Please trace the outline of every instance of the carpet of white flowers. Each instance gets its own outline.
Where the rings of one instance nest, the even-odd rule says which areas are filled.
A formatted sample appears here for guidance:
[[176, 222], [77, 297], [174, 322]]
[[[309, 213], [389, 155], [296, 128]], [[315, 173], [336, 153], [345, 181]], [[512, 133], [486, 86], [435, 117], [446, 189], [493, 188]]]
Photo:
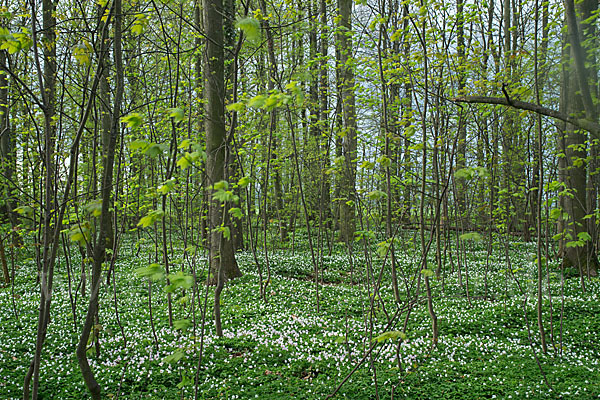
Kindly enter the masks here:
[[[544, 319], [549, 351], [541, 353], [535, 308], [535, 266], [532, 262], [533, 246], [515, 243], [510, 248], [510, 267], [503, 256], [503, 249], [495, 250], [490, 257], [480, 248], [468, 249], [459, 276], [455, 254], [446, 255], [443, 278], [430, 277], [441, 336], [434, 350], [431, 346], [431, 326], [424, 295], [415, 300], [405, 330], [406, 339], [373, 340], [384, 332], [404, 330], [406, 312], [403, 299], [397, 307], [390, 284], [388, 265], [383, 269], [381, 290], [376, 295], [366, 281], [377, 278], [382, 264], [380, 257], [355, 256], [350, 275], [350, 261], [342, 248], [322, 258], [318, 290], [319, 310], [310, 251], [285, 251], [269, 254], [270, 281], [266, 289], [266, 302], [261, 298], [258, 270], [251, 253], [240, 253], [237, 258], [245, 276], [227, 284], [222, 296], [224, 338], [215, 337], [211, 311], [213, 287], [209, 287], [207, 321], [202, 330], [202, 308], [205, 303], [205, 285], [198, 284], [199, 292], [177, 290], [173, 295], [173, 320], [187, 322], [169, 328], [164, 281], [151, 283], [152, 322], [149, 313], [148, 280], [135, 274], [135, 269], [147, 265], [147, 255], [134, 256], [135, 248], [124, 248], [116, 265], [116, 287], [103, 285], [100, 318], [100, 355], [89, 352], [92, 368], [106, 398], [137, 399], [194, 399], [194, 378], [198, 376], [197, 397], [203, 399], [324, 399], [346, 379], [334, 398], [363, 399], [387, 398], [437, 399], [548, 398], [592, 399], [600, 397], [600, 282], [596, 277], [586, 282], [585, 294], [577, 277], [563, 280], [556, 266], [544, 279]], [[89, 399], [74, 354], [86, 308], [87, 297], [81, 297], [72, 270], [70, 291], [68, 270], [62, 262], [57, 270], [50, 323], [40, 370], [40, 398], [47, 399]], [[0, 289], [0, 399], [20, 399], [23, 379], [34, 352], [39, 294], [33, 259], [17, 263], [15, 286]], [[405, 298], [407, 287], [415, 293], [418, 256], [408, 251], [397, 258], [401, 293]], [[171, 268], [189, 272], [192, 264], [179, 257]], [[195, 261], [199, 280], [204, 278], [205, 262], [199, 258]], [[264, 256], [258, 252], [264, 280], [267, 274]], [[78, 266], [79, 260], [73, 255], [71, 263]], [[122, 335], [115, 309], [124, 328]], [[197, 370], [200, 350], [203, 362]]]

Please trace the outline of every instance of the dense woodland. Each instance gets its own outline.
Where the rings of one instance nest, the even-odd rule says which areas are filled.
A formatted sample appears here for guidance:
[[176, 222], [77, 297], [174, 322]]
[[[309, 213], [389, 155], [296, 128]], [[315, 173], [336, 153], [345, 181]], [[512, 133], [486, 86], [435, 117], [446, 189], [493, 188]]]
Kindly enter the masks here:
[[157, 399], [336, 398], [596, 398], [600, 395], [598, 243], [600, 160], [598, 1], [591, 0], [449, 0], [257, 0], [58, 0], [2, 1], [0, 8], [0, 193], [0, 398], [47, 399], [153, 398]]

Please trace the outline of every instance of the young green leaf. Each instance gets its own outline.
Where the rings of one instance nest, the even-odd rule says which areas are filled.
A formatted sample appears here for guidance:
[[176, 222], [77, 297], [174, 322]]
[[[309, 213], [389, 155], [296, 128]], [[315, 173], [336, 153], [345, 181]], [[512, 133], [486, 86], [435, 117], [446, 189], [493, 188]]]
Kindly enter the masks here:
[[173, 327], [178, 330], [185, 330], [191, 326], [191, 321], [188, 319], [183, 319], [179, 320], [173, 321]]
[[174, 119], [173, 120], [176, 122], [180, 122], [184, 120], [185, 119], [185, 115], [183, 110], [180, 108], [170, 108], [169, 111], [169, 117]]
[[387, 340], [396, 340], [400, 339], [405, 340], [407, 339], [407, 335], [403, 332], [399, 331], [389, 331], [381, 334], [373, 339], [379, 343], [380, 343]]
[[138, 268], [134, 271], [138, 277], [142, 277], [150, 279], [153, 281], [157, 281], [161, 280], [164, 276], [164, 271], [159, 264], [154, 263], [146, 267], [142, 267]]
[[167, 363], [171, 364], [175, 364], [176, 363], [183, 358], [185, 354], [180, 350], [176, 350], [173, 354], [166, 357], [165, 357], [164, 361]]
[[254, 18], [250, 17], [245, 18], [241, 19], [236, 22], [235, 27], [243, 31], [244, 34], [250, 41], [255, 42], [260, 40], [261, 34], [261, 29], [259, 21]]
[[121, 122], [126, 123], [129, 128], [135, 128], [139, 127], [142, 123], [143, 119], [141, 115], [138, 113], [132, 113], [128, 115], [121, 118]]

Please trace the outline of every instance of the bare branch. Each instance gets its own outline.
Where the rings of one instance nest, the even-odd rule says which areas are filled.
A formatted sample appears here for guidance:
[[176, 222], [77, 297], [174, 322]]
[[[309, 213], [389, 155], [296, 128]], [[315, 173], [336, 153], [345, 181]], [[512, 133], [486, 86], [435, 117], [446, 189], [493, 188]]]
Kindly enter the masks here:
[[596, 138], [600, 138], [600, 125], [596, 122], [583, 118], [577, 118], [543, 106], [531, 103], [511, 99], [509, 103], [507, 98], [479, 96], [465, 96], [455, 98], [452, 100], [459, 103], [494, 104], [513, 107], [517, 109], [529, 111], [542, 115], [557, 119], [575, 126], [589, 132]]

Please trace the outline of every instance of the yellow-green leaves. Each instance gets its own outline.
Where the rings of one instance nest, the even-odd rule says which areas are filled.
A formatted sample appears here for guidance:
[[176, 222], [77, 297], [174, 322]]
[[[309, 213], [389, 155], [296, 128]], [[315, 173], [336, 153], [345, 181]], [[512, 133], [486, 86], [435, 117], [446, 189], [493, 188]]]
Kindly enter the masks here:
[[184, 353], [180, 350], [176, 350], [174, 353], [164, 358], [165, 363], [174, 364], [176, 363], [184, 357]]
[[158, 264], [154, 263], [146, 267], [142, 267], [135, 269], [135, 272], [138, 277], [142, 277], [147, 278], [153, 281], [157, 281], [161, 280], [164, 276], [164, 269]]
[[285, 87], [285, 89], [289, 91], [291, 95], [295, 97], [298, 101], [298, 102], [302, 102], [304, 99], [304, 94], [300, 86], [299, 87], [299, 82], [295, 81], [290, 81]]
[[266, 100], [266, 96], [262, 95], [257, 95], [249, 100], [248, 102], [248, 106], [254, 108], [262, 108], [265, 104]]
[[169, 111], [169, 117], [174, 119], [173, 120], [177, 123], [183, 121], [185, 117], [184, 111], [180, 108], [170, 108]]
[[382, 155], [377, 159], [377, 163], [378, 163], [382, 166], [380, 167], [386, 168], [391, 166], [391, 160], [389, 157]]
[[89, 222], [85, 221], [85, 222], [78, 223], [71, 227], [68, 232], [70, 240], [75, 242], [79, 242], [80, 244], [84, 244], [90, 240], [91, 236], [91, 226]]
[[250, 17], [245, 18], [241, 19], [236, 22], [235, 27], [243, 31], [244, 35], [252, 42], [256, 42], [260, 40], [261, 36], [261, 29], [259, 21], [257, 19]]
[[463, 241], [481, 241], [482, 239], [480, 234], [476, 232], [468, 232], [470, 233], [465, 233], [459, 236], [459, 239]]
[[99, 217], [101, 214], [102, 205], [102, 201], [103, 200], [100, 199], [89, 202], [84, 208], [87, 212], [91, 214], [95, 217]]
[[143, 120], [142, 116], [138, 113], [131, 113], [121, 118], [121, 122], [126, 123], [129, 128], [136, 128], [142, 125]]
[[7, 50], [9, 54], [13, 54], [19, 51], [29, 49], [33, 43], [31, 37], [29, 30], [23, 27], [22, 27], [20, 32], [12, 33], [6, 28], [0, 28], [0, 50]]
[[227, 110], [230, 111], [240, 112], [244, 111], [245, 107], [244, 103], [240, 102], [236, 102], [238, 103], [233, 103], [226, 106]]
[[219, 181], [213, 185], [213, 191], [212, 198], [222, 203], [229, 202], [237, 203], [239, 201], [239, 197], [232, 192], [234, 191], [229, 190], [229, 183], [226, 181]]
[[454, 174], [456, 178], [470, 180], [476, 177], [485, 178], [489, 177], [490, 175], [489, 171], [484, 167], [468, 167], [457, 170]]
[[165, 195], [172, 191], [175, 187], [175, 178], [171, 178], [165, 182], [157, 188], [157, 192], [162, 195]]
[[422, 269], [421, 272], [422, 275], [426, 277], [432, 277], [434, 274], [433, 270], [429, 269]]
[[145, 228], [153, 224], [159, 219], [161, 219], [164, 215], [164, 211], [159, 209], [151, 211], [145, 216], [141, 218], [137, 225], [143, 228]]
[[13, 211], [18, 213], [19, 215], [30, 218], [33, 216], [33, 208], [29, 206], [22, 206], [15, 208]]
[[380, 200], [383, 198], [387, 197], [387, 194], [384, 192], [380, 190], [375, 190], [368, 193], [367, 194], [367, 198], [375, 201]]
[[191, 326], [191, 321], [188, 319], [183, 319], [179, 320], [173, 321], [173, 327], [177, 330], [185, 330]]
[[193, 276], [184, 273], [180, 271], [175, 274], [170, 274], [166, 277], [169, 281], [171, 283], [164, 288], [165, 292], [169, 293], [173, 293], [177, 288], [181, 288], [185, 290], [190, 289], [193, 285], [194, 281]]
[[90, 65], [90, 56], [93, 52], [93, 48], [87, 40], [82, 40], [73, 47], [73, 55], [76, 60], [81, 64], [86, 65]]
[[243, 176], [238, 182], [238, 186], [242, 188], [244, 188], [248, 186], [251, 182], [251, 178], [247, 176]]
[[392, 341], [400, 339], [405, 340], [407, 339], [407, 335], [403, 332], [399, 331], [389, 331], [381, 334], [374, 338], [374, 341], [376, 341], [379, 343], [389, 340], [393, 340]]
[[137, 140], [130, 142], [129, 146], [132, 151], [140, 151], [144, 154], [152, 158], [154, 158], [163, 152], [167, 146], [163, 144], [158, 144], [150, 142], [143, 140]]
[[178, 146], [179, 149], [184, 149], [195, 150], [193, 151], [186, 151], [182, 156], [175, 164], [183, 170], [191, 166], [200, 160], [206, 160], [206, 155], [201, 146], [190, 139], [184, 139]]
[[240, 219], [243, 217], [242, 209], [235, 207], [229, 210], [230, 215], [235, 218]]
[[146, 15], [142, 13], [140, 13], [135, 15], [135, 19], [131, 27], [131, 31], [135, 36], [139, 36], [143, 33], [144, 29], [148, 22], [148, 19]]
[[267, 94], [259, 94], [250, 98], [244, 97], [238, 102], [227, 105], [227, 110], [234, 112], [242, 112], [249, 108], [269, 111], [279, 107], [285, 106], [295, 99], [300, 103], [304, 100], [304, 95], [298, 81], [291, 81], [286, 86], [287, 93], [282, 92], [275, 90], [271, 91]]

